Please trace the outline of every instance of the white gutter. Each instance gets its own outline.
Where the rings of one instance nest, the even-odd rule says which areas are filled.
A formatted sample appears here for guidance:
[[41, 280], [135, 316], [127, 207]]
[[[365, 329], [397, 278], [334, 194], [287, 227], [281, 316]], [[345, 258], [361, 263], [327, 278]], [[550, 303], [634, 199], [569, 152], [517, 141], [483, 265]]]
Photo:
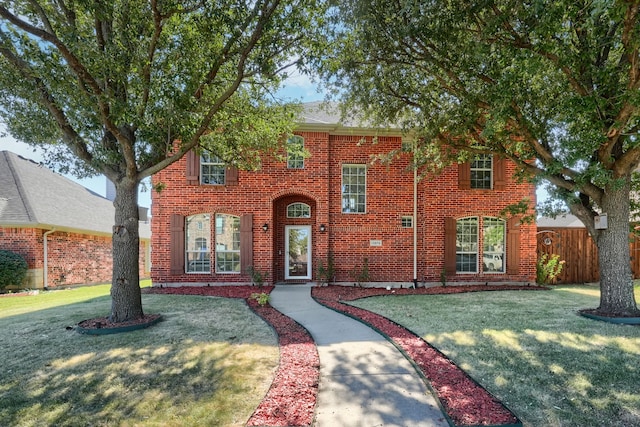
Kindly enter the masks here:
[[48, 289], [48, 241], [47, 239], [48, 235], [56, 231], [53, 227], [51, 230], [46, 231], [43, 235], [44, 262], [43, 265], [43, 287], [45, 290]]

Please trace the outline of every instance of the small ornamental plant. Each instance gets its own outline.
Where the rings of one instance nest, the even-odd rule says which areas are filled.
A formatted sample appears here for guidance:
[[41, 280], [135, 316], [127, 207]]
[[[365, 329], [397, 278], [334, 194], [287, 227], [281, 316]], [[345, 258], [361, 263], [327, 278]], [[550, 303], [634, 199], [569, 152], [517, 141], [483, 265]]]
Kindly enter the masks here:
[[27, 274], [28, 268], [27, 262], [22, 255], [6, 250], [0, 250], [0, 290], [5, 288], [11, 285], [18, 286], [22, 285]]
[[548, 255], [547, 253], [540, 256], [536, 265], [536, 280], [537, 284], [545, 285], [555, 283], [557, 278], [561, 273], [565, 263], [565, 260], [560, 260], [560, 256], [556, 254]]
[[265, 306], [269, 301], [269, 294], [263, 292], [261, 293], [252, 293], [250, 297], [250, 298], [254, 300], [261, 306]]

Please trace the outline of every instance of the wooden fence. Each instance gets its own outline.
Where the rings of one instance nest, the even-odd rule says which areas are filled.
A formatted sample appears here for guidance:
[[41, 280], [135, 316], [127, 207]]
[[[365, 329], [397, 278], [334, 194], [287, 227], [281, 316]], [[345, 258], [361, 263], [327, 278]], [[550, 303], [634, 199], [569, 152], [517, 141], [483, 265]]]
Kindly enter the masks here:
[[[557, 254], [566, 263], [556, 283], [590, 283], [599, 281], [599, 267], [597, 247], [585, 228], [559, 228], [539, 227], [537, 231], [537, 252], [539, 257], [543, 254]], [[631, 265], [634, 278], [640, 278], [640, 239], [631, 234], [630, 239]]]

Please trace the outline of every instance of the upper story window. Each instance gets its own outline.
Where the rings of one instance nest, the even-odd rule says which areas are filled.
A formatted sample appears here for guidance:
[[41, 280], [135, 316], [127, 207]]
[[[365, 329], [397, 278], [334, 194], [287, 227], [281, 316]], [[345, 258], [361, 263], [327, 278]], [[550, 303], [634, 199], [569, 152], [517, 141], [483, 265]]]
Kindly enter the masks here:
[[304, 169], [304, 139], [299, 136], [291, 136], [287, 141], [287, 168], [292, 169]]
[[496, 272], [505, 272], [505, 247], [506, 225], [506, 221], [498, 218], [486, 217], [483, 220], [483, 231], [482, 235], [483, 243], [483, 271]]
[[492, 163], [493, 155], [481, 154], [475, 157], [470, 166], [470, 187], [473, 189], [492, 189], [492, 170], [493, 172]]
[[210, 218], [210, 214], [196, 214], [186, 218], [185, 224], [186, 270], [187, 273], [210, 273], [210, 259], [211, 249], [209, 243], [211, 237]]
[[201, 156], [200, 161], [200, 178], [201, 184], [214, 185], [225, 185], [225, 172], [226, 166], [220, 158], [208, 152], [204, 151]]
[[401, 219], [401, 227], [404, 228], [413, 228], [413, 216], [402, 216]]
[[342, 165], [342, 187], [341, 191], [342, 195], [342, 213], [366, 213], [366, 165]]
[[225, 214], [216, 214], [215, 258], [216, 273], [240, 273], [240, 218], [236, 216]]
[[311, 210], [310, 206], [304, 203], [293, 203], [287, 206], [287, 218], [311, 218]]
[[461, 273], [476, 273], [478, 269], [478, 217], [460, 218], [456, 223], [456, 272]]

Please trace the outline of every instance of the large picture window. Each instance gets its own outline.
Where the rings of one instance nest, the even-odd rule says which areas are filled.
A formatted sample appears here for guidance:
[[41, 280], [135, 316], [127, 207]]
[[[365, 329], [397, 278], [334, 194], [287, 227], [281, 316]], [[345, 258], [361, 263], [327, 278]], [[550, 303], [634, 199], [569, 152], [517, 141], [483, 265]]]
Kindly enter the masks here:
[[236, 216], [225, 214], [216, 214], [215, 258], [216, 273], [240, 273], [240, 218]]
[[204, 151], [201, 156], [200, 163], [201, 172], [200, 170], [201, 184], [214, 185], [225, 185], [225, 172], [226, 166], [220, 158], [211, 154], [211, 153]]
[[492, 155], [480, 154], [482, 155], [477, 155], [470, 165], [470, 185], [472, 189], [492, 189]]
[[366, 213], [366, 165], [343, 165], [342, 170], [342, 213]]
[[186, 273], [210, 273], [210, 247], [209, 242], [211, 237], [210, 214], [196, 214], [186, 218], [185, 225], [186, 267]]

